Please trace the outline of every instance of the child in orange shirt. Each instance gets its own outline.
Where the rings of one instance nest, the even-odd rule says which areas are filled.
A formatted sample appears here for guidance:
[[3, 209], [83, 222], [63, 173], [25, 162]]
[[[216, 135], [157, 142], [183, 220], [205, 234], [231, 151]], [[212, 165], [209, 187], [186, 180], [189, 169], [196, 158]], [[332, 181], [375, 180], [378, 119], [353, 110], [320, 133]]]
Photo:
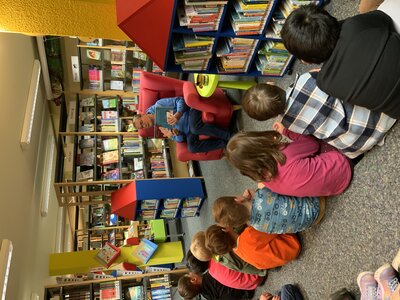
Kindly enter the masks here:
[[259, 269], [269, 269], [285, 265], [300, 254], [301, 246], [295, 234], [270, 234], [258, 231], [250, 226], [244, 226], [236, 231], [222, 227], [218, 225], [211, 225], [206, 232], [206, 247], [215, 255], [222, 255], [227, 253], [232, 250], [239, 257], [250, 264]]

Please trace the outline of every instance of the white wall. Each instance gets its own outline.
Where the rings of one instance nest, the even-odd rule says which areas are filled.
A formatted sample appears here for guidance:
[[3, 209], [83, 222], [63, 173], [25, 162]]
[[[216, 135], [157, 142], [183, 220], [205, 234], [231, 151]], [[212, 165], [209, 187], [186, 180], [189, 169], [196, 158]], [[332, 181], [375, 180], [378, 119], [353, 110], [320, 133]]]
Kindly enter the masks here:
[[40, 87], [35, 116], [32, 141], [28, 149], [22, 150], [19, 144], [32, 71], [33, 61], [37, 56], [36, 49], [36, 40], [32, 37], [7, 33], [0, 33], [0, 163], [1, 168], [0, 177], [1, 204], [0, 215], [0, 239], [5, 238], [12, 240], [14, 248], [6, 299], [30, 299], [31, 292], [37, 292], [43, 298], [43, 285], [48, 273], [48, 254], [54, 251], [55, 239], [55, 231], [58, 207], [54, 198], [50, 203], [49, 217], [41, 218], [39, 211], [40, 207], [40, 191], [43, 171], [46, 163], [44, 159], [50, 126], [43, 85]]

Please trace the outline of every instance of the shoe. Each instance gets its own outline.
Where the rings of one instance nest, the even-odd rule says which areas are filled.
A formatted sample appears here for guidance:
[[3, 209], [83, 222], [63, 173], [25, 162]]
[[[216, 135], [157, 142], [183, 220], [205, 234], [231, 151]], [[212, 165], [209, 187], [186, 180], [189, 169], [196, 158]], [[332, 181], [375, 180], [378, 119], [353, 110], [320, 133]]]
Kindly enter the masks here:
[[398, 272], [399, 272], [400, 266], [400, 250], [399, 250], [394, 258], [392, 262], [392, 267]]
[[363, 272], [358, 275], [357, 279], [357, 283], [359, 287], [361, 295], [361, 296], [360, 300], [377, 300], [377, 292], [378, 284], [376, 280], [374, 278], [374, 273], [372, 272]]
[[313, 224], [316, 225], [320, 223], [324, 217], [325, 216], [326, 206], [326, 201], [327, 197], [320, 197], [320, 210], [319, 214], [317, 218], [314, 222]]
[[374, 275], [375, 280], [378, 282], [378, 285], [380, 289], [381, 297], [380, 299], [385, 300], [390, 300], [390, 296], [394, 293], [397, 288], [399, 284], [399, 282], [397, 278], [397, 274], [394, 268], [389, 264], [386, 264], [377, 269]]

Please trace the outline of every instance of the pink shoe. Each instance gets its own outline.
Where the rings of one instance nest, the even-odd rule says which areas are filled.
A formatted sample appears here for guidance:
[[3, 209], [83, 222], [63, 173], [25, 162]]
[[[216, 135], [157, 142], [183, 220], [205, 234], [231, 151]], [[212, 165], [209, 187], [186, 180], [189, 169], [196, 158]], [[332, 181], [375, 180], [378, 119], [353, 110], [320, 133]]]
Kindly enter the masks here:
[[358, 285], [361, 293], [361, 297], [360, 300], [377, 300], [377, 292], [378, 284], [374, 278], [374, 273], [372, 272], [363, 272], [358, 275], [357, 280]]
[[377, 269], [374, 275], [375, 280], [379, 283], [378, 284], [380, 290], [381, 298], [379, 299], [386, 300], [390, 300], [391, 296], [395, 291], [399, 285], [399, 282], [397, 278], [397, 274], [396, 272], [390, 264], [386, 264]]

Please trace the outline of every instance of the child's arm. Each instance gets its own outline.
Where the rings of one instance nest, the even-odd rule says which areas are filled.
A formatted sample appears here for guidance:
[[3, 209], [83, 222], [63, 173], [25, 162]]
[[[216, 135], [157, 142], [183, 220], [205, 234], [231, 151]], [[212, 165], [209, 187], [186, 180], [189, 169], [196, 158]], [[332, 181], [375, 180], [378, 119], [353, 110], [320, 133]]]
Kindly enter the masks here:
[[288, 145], [285, 154], [288, 159], [295, 159], [304, 158], [317, 153], [320, 149], [320, 145], [316, 139], [312, 136], [308, 136], [292, 132], [286, 128], [279, 122], [274, 122], [273, 129], [292, 140], [293, 142]]

